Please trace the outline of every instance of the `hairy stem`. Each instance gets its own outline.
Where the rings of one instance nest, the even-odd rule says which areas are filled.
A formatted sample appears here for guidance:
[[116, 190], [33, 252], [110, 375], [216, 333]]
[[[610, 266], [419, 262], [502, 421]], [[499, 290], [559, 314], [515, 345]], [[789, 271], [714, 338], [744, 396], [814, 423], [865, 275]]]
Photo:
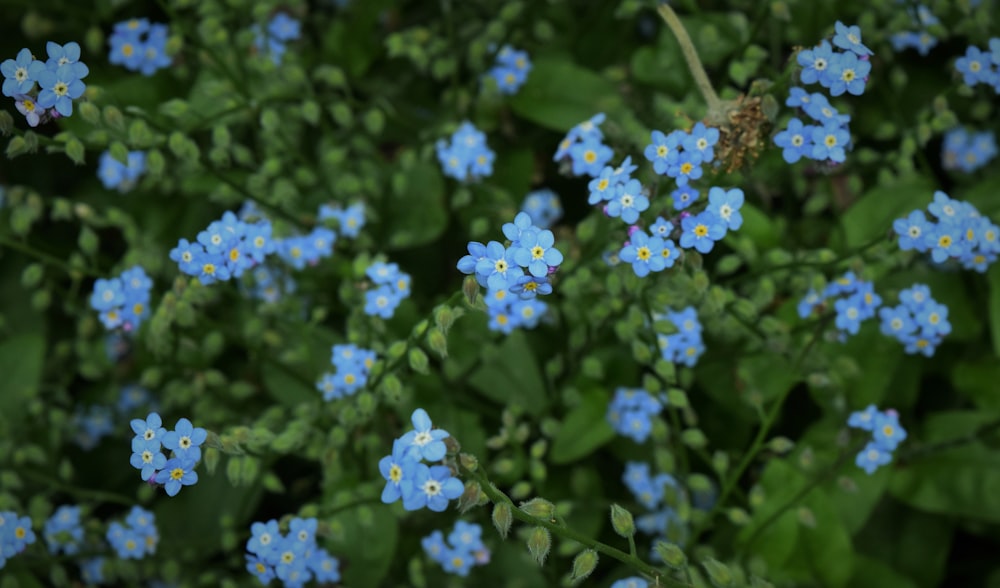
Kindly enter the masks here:
[[709, 119], [715, 119], [723, 115], [723, 106], [708, 77], [697, 51], [692, 42], [687, 32], [674, 10], [667, 3], [661, 3], [658, 7], [658, 12], [671, 30], [678, 42], [696, 84], [708, 107]]

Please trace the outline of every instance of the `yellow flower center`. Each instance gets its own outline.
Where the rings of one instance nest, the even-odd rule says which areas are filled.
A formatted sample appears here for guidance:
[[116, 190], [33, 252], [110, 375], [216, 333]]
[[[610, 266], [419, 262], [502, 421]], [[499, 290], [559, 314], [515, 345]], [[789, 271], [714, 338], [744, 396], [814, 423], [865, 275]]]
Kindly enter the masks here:
[[398, 483], [402, 478], [403, 473], [401, 467], [395, 464], [393, 464], [390, 469], [389, 476], [391, 481]]
[[659, 157], [664, 157], [668, 154], [669, 148], [665, 145], [661, 145], [657, 146], [656, 152]]
[[826, 136], [824, 140], [824, 144], [829, 148], [835, 147], [837, 144], [837, 138], [831, 134]]
[[543, 259], [545, 251], [541, 246], [537, 245], [532, 248], [531, 253], [533, 259]]
[[640, 260], [647, 261], [651, 256], [651, 252], [649, 248], [645, 246], [637, 248], [637, 256]]
[[703, 237], [707, 236], [709, 231], [707, 226], [703, 224], [697, 224], [694, 229], [694, 234], [698, 237]]
[[214, 275], [216, 270], [215, 265], [211, 263], [207, 263], [203, 265], [203, 272], [206, 274], [210, 275]]
[[595, 162], [597, 158], [597, 153], [592, 150], [588, 150], [583, 153], [583, 158], [586, 163], [591, 163]]
[[952, 244], [952, 238], [948, 235], [944, 235], [939, 238], [938, 244], [940, 246], [938, 247], [947, 248]]
[[181, 468], [178, 467], [171, 470], [170, 475], [171, 479], [180, 481], [183, 478], [185, 471]]
[[131, 57], [134, 52], [134, 48], [131, 44], [127, 43], [121, 47], [122, 54], [126, 57]]
[[53, 91], [56, 95], [61, 97], [66, 95], [68, 91], [68, 85], [63, 82], [57, 82], [53, 87]]
[[693, 165], [688, 162], [684, 162], [680, 167], [681, 173], [686, 175], [690, 173], [693, 169]]

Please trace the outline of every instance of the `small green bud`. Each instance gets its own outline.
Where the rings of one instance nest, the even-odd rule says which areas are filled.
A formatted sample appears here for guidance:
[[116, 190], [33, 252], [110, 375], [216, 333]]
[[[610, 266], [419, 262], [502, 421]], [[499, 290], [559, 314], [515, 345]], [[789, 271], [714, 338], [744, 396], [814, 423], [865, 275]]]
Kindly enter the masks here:
[[461, 308], [453, 308], [443, 305], [436, 309], [435, 314], [435, 324], [446, 334], [456, 319], [461, 316], [464, 312]]
[[730, 509], [727, 511], [727, 515], [731, 523], [737, 526], [742, 526], [747, 524], [750, 519], [749, 514], [742, 508], [735, 507]]
[[[125, 126], [124, 117], [120, 109], [112, 105], [107, 105], [103, 111], [103, 116], [106, 123], [113, 128], [120, 130], [124, 130]], [[127, 163], [127, 161], [122, 163]]]
[[0, 134], [5, 136], [11, 133], [14, 127], [14, 120], [10, 113], [5, 110], [0, 111]]
[[396, 341], [387, 349], [387, 360], [390, 362], [397, 360], [405, 354], [407, 347], [406, 341]]
[[99, 240], [97, 235], [93, 230], [86, 226], [82, 227], [78, 236], [78, 246], [82, 252], [89, 256], [93, 256], [97, 251], [99, 244]]
[[706, 492], [711, 490], [712, 484], [708, 477], [702, 474], [691, 474], [688, 478], [688, 487], [695, 492]]
[[227, 462], [227, 477], [233, 486], [240, 486], [242, 482], [241, 478], [242, 470], [242, 458], [238, 456], [230, 456]]
[[814, 513], [808, 507], [802, 506], [797, 509], [797, 518], [802, 525], [811, 528], [815, 528], [817, 523]]
[[635, 532], [635, 528], [633, 515], [629, 511], [617, 504], [612, 504], [610, 511], [612, 527], [616, 533], [623, 537], [628, 538], [634, 536]]
[[786, 437], [776, 437], [768, 442], [768, 446], [770, 450], [780, 455], [791, 451], [794, 447], [794, 442]]
[[668, 390], [667, 395], [668, 405], [679, 409], [683, 409], [689, 407], [689, 402], [685, 391], [678, 388], [672, 388]]
[[527, 541], [527, 546], [530, 553], [535, 560], [539, 565], [543, 565], [546, 558], [551, 548], [551, 536], [549, 531], [545, 527], [537, 526], [531, 532]]
[[463, 293], [467, 301], [471, 305], [475, 305], [475, 304], [480, 292], [480, 287], [475, 277], [476, 276], [469, 275], [463, 282], [463, 288], [462, 286]]
[[592, 549], [586, 549], [576, 556], [573, 562], [571, 577], [570, 578], [571, 582], [576, 583], [588, 577], [595, 570], [599, 558], [598, 553]]
[[343, 127], [350, 127], [353, 122], [353, 115], [349, 106], [344, 103], [338, 103], [330, 106], [330, 113], [337, 124]]
[[319, 104], [312, 100], [304, 101], [301, 108], [301, 113], [303, 120], [314, 126], [318, 124], [321, 116], [321, 112]]
[[411, 368], [418, 373], [426, 375], [429, 374], [427, 355], [420, 349], [415, 347], [408, 352], [408, 360]]
[[376, 136], [380, 134], [384, 128], [385, 118], [384, 114], [380, 110], [372, 109], [365, 114], [363, 118], [363, 124], [369, 133]]
[[555, 507], [553, 503], [544, 499], [536, 497], [526, 502], [521, 503], [519, 509], [534, 517], [548, 520], [552, 519], [555, 511]]
[[466, 470], [471, 472], [475, 472], [478, 468], [478, 459], [474, 455], [465, 453], [459, 453], [459, 462], [460, 466]]
[[448, 358], [447, 341], [446, 336], [440, 328], [435, 328], [428, 331], [427, 340], [430, 348], [435, 352], [443, 359]]
[[492, 513], [492, 520], [495, 527], [502, 538], [506, 539], [512, 523], [513, 518], [511, 506], [505, 502], [499, 502], [494, 505]]
[[203, 453], [203, 460], [204, 460], [207, 472], [211, 475], [215, 473], [217, 467], [220, 459], [220, 454], [219, 450], [213, 447], [207, 447]]
[[518, 500], [525, 498], [531, 494], [532, 486], [530, 482], [522, 480], [516, 483], [510, 488], [509, 494], [513, 499]]
[[242, 460], [242, 465], [241, 478], [244, 484], [249, 484], [255, 481], [260, 471], [260, 463], [259, 459], [251, 456], [244, 456]]
[[9, 159], [22, 155], [28, 152], [27, 142], [21, 136], [14, 136], [8, 143], [6, 150], [6, 154]]
[[544, 456], [547, 449], [547, 439], [540, 439], [534, 443], [533, 443], [529, 451], [529, 454], [532, 459], [540, 459]]
[[397, 376], [390, 374], [383, 378], [381, 388], [386, 400], [389, 404], [396, 404], [402, 399], [402, 384]]
[[655, 550], [662, 560], [671, 568], [677, 570], [682, 570], [687, 567], [687, 558], [681, 548], [675, 544], [662, 541], [657, 541], [654, 547]]
[[730, 460], [729, 455], [725, 452], [720, 450], [713, 453], [712, 464], [716, 472], [723, 474], [728, 471], [730, 464]]
[[412, 333], [414, 337], [418, 337], [423, 336], [429, 327], [429, 322], [427, 319], [423, 319], [414, 326]]
[[163, 154], [158, 150], [151, 150], [147, 152], [146, 159], [146, 167], [151, 176], [161, 176], [164, 172], [166, 163]]
[[65, 146], [65, 152], [68, 158], [76, 164], [81, 166], [85, 161], [85, 148], [82, 142], [74, 136], [73, 138], [68, 139]]
[[101, 115], [100, 109], [94, 104], [88, 101], [82, 101], [76, 106], [80, 115], [84, 120], [93, 125], [99, 124]]
[[733, 574], [726, 565], [712, 558], [707, 558], [702, 564], [709, 576], [710, 583], [717, 588], [725, 588], [733, 585], [734, 581]]
[[707, 446], [707, 439], [704, 433], [699, 429], [692, 428], [683, 431], [681, 435], [681, 439], [684, 444], [694, 449], [701, 449]]
[[21, 283], [25, 288], [30, 289], [38, 285], [44, 276], [44, 267], [40, 264], [34, 263], [25, 267], [21, 277]]

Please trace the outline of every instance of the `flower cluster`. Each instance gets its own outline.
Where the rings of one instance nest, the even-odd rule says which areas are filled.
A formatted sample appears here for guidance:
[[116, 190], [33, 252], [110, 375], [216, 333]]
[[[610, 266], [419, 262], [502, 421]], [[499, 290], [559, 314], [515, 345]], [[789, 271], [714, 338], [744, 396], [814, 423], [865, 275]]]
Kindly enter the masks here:
[[729, 230], [738, 230], [742, 225], [743, 220], [740, 211], [745, 199], [743, 191], [738, 188], [726, 190], [719, 187], [712, 187], [709, 191], [709, 202], [706, 209], [696, 215], [682, 215], [679, 245], [683, 248], [688, 249], [693, 248], [702, 254], [709, 253], [714, 247], [714, 243], [723, 239]]
[[36, 537], [33, 531], [31, 518], [27, 516], [19, 517], [16, 512], [4, 511], [0, 513], [0, 570], [5, 567], [7, 559], [22, 552], [27, 546], [35, 542]]
[[352, 344], [339, 344], [332, 347], [331, 363], [335, 368], [335, 372], [324, 374], [315, 386], [323, 394], [324, 400], [329, 401], [352, 395], [365, 386], [370, 371], [376, 359], [375, 351], [360, 348]]
[[282, 270], [264, 265], [259, 265], [246, 275], [250, 276], [249, 285], [245, 282], [241, 284], [246, 295], [254, 299], [261, 300], [269, 304], [277, 303], [284, 294], [289, 294], [296, 291], [296, 283], [292, 277]]
[[152, 281], [139, 265], [122, 272], [120, 276], [114, 278], [96, 280], [90, 300], [91, 307], [100, 313], [99, 318], [106, 329], [111, 330], [120, 328], [126, 332], [135, 332], [149, 313], [149, 304]]
[[921, 56], [925, 56], [938, 44], [938, 40], [927, 31], [928, 27], [940, 25], [940, 21], [925, 5], [917, 5], [914, 11], [907, 11], [911, 16], [913, 23], [918, 29], [917, 31], [906, 31], [895, 33], [890, 37], [890, 41], [895, 51], [900, 52], [908, 48], [915, 48]]
[[[682, 188], [688, 185], [689, 181], [701, 178], [703, 173], [702, 165], [714, 161], [714, 147], [719, 139], [719, 130], [714, 127], [708, 127], [699, 121], [689, 132], [675, 130], [668, 134], [655, 130], [651, 132], [651, 144], [645, 148], [644, 155], [653, 165], [655, 173], [676, 179], [677, 187]], [[677, 203], [681, 199], [679, 195], [674, 197], [676, 209]]]
[[[206, 429], [194, 427], [188, 419], [182, 418], [178, 420], [173, 431], [166, 431], [158, 414], [154, 412], [148, 415], [146, 419], [134, 419], [129, 423], [135, 435], [132, 441], [131, 465], [140, 471], [141, 478], [148, 482], [164, 485], [166, 492], [169, 496], [175, 496], [183, 486], [194, 485], [198, 480], [198, 476], [194, 469], [201, 456], [201, 446], [207, 438]], [[160, 449], [169, 449], [172, 453], [170, 460]]]
[[957, 59], [955, 65], [957, 71], [962, 74], [964, 84], [971, 87], [980, 84], [992, 86], [996, 93], [1000, 93], [1000, 73], [998, 69], [1000, 65], [1000, 38], [991, 38], [989, 42], [989, 50], [985, 51], [975, 46], [969, 46], [964, 56]]
[[884, 307], [879, 310], [882, 333], [895, 338], [905, 345], [905, 352], [912, 354], [921, 353], [928, 357], [932, 355], [945, 336], [951, 332], [951, 326], [948, 320], [948, 307], [935, 301], [931, 296], [928, 286], [921, 284], [914, 284], [911, 288], [900, 291], [901, 304], [895, 307]]
[[613, 428], [621, 435], [632, 438], [636, 443], [642, 443], [647, 439], [652, 429], [652, 418], [660, 413], [664, 403], [643, 389], [633, 389], [620, 387], [615, 390], [614, 396], [608, 406], [606, 418]]
[[944, 192], [936, 191], [933, 202], [926, 209], [936, 222], [928, 221], [922, 210], [915, 210], [906, 217], [894, 221], [893, 228], [899, 238], [898, 244], [901, 250], [913, 250], [929, 254], [935, 263], [943, 263], [950, 259], [956, 260], [966, 269], [972, 269], [982, 273], [995, 261], [1000, 250], [1000, 227], [981, 215], [972, 204], [949, 198]]
[[966, 173], [971, 173], [984, 166], [997, 156], [998, 150], [994, 133], [989, 130], [971, 134], [963, 128], [959, 127], [947, 132], [944, 136], [942, 148], [942, 166], [949, 170], [960, 170]]
[[[273, 246], [279, 258], [287, 264], [298, 270], [302, 270], [307, 266], [315, 266], [322, 259], [332, 256], [337, 237], [336, 232], [325, 227], [316, 227], [307, 235], [296, 235], [274, 239]], [[268, 224], [268, 236], [270, 233], [270, 228]]]
[[24, 115], [29, 126], [34, 127], [51, 119], [71, 116], [73, 111], [73, 100], [80, 98], [87, 87], [82, 81], [89, 73], [88, 67], [80, 60], [80, 46], [75, 41], [63, 45], [47, 42], [47, 61], [36, 60], [28, 48], [21, 49], [15, 59], [8, 59], [0, 63], [0, 72], [4, 76], [2, 95], [14, 98], [17, 110]]
[[138, 71], [147, 76], [152, 76], [156, 71], [170, 66], [172, 60], [166, 53], [166, 47], [169, 31], [166, 25], [158, 23], [150, 23], [146, 18], [118, 22], [114, 27], [109, 42], [111, 48], [109, 56], [110, 63], [122, 66], [131, 71]]
[[81, 509], [77, 506], [62, 505], [47, 519], [43, 527], [43, 536], [50, 552], [54, 555], [62, 553], [68, 555], [74, 555], [79, 552], [84, 536], [84, 530], [80, 520]]
[[786, 105], [799, 108], [813, 120], [815, 124], [804, 124], [797, 116], [791, 119], [786, 129], [776, 134], [774, 138], [775, 144], [783, 149], [782, 155], [787, 163], [797, 163], [802, 157], [819, 161], [843, 162], [846, 158], [846, 149], [850, 144], [850, 134], [849, 129], [850, 115], [840, 113], [829, 102], [825, 95], [818, 93], [808, 93], [796, 87], [791, 89]]
[[571, 171], [575, 176], [586, 175], [596, 177], [600, 174], [602, 169], [611, 159], [613, 155], [611, 148], [603, 144], [603, 134], [599, 126], [605, 119], [605, 113], [599, 113], [591, 118], [578, 124], [571, 129], [560, 143], [553, 160], [557, 162], [569, 161], [571, 165]]
[[495, 154], [486, 143], [486, 136], [470, 122], [466, 121], [453, 133], [449, 142], [441, 138], [436, 144], [436, 153], [444, 174], [459, 181], [474, 180], [492, 175]]
[[525, 82], [532, 66], [531, 62], [526, 52], [513, 49], [508, 44], [501, 48], [496, 57], [496, 62], [493, 68], [487, 72], [487, 76], [495, 80], [501, 93], [511, 95], [515, 94]]
[[638, 167], [631, 163], [631, 157], [627, 157], [619, 167], [604, 166], [598, 176], [589, 182], [588, 186], [589, 192], [588, 203], [594, 205], [602, 205], [604, 213], [608, 216], [614, 218], [619, 218], [628, 224], [634, 223], [638, 220], [640, 212], [645, 211], [649, 206], [650, 202], [639, 181], [631, 178], [631, 174]]
[[251, 536], [246, 545], [246, 569], [265, 586], [277, 576], [287, 588], [299, 587], [314, 579], [321, 584], [331, 583], [340, 581], [339, 560], [331, 555], [324, 549], [319, 547], [316, 541], [318, 519], [293, 517], [289, 523], [289, 530], [287, 534], [281, 534], [278, 521], [273, 519], [267, 522], [254, 522], [251, 526]]
[[858, 466], [866, 471], [870, 475], [879, 467], [887, 464], [891, 461], [892, 453], [907, 436], [906, 432], [900, 424], [898, 419], [898, 415], [894, 410], [880, 411], [873, 405], [869, 405], [865, 410], [855, 412], [850, 415], [847, 423], [849, 427], [871, 432], [873, 438], [858, 454], [855, 461]]
[[351, 238], [356, 238], [365, 224], [365, 205], [359, 202], [351, 205], [345, 208], [338, 206], [322, 205], [319, 209], [318, 214], [318, 219], [322, 221], [333, 218], [337, 220], [339, 224], [339, 234], [344, 237]]
[[146, 171], [146, 156], [144, 151], [129, 151], [127, 165], [114, 158], [109, 151], [105, 151], [99, 158], [98, 173], [99, 178], [106, 189], [116, 189], [123, 194], [130, 191], [136, 184], [140, 176]]
[[847, 272], [845, 275], [827, 284], [821, 295], [811, 289], [798, 305], [798, 313], [801, 318], [807, 318], [817, 306], [829, 299], [836, 297], [834, 308], [836, 312], [835, 325], [840, 332], [841, 341], [846, 339], [847, 334], [857, 334], [863, 321], [875, 316], [882, 301], [880, 296], [874, 292], [874, 288], [871, 282], [858, 279], [853, 272]]
[[[666, 540], [669, 534], [671, 542], [677, 542], [677, 537], [686, 534], [687, 530], [683, 521], [671, 504], [678, 505], [678, 500], [684, 489], [673, 476], [663, 473], [652, 476], [650, 464], [638, 462], [627, 462], [622, 480], [638, 502], [645, 508], [653, 512], [639, 516], [636, 520], [636, 527], [643, 532]], [[669, 497], [668, 490], [675, 495]]]
[[141, 559], [148, 555], [154, 555], [159, 541], [159, 535], [156, 527], [154, 514], [138, 506], [134, 506], [126, 518], [124, 525], [116, 521], [109, 525], [106, 536], [108, 542], [116, 552], [119, 558], [126, 559]]
[[177, 247], [170, 252], [170, 259], [178, 263], [180, 271], [188, 275], [197, 277], [202, 284], [211, 284], [217, 281], [225, 281], [242, 275], [244, 271], [263, 261], [271, 253], [275, 251], [276, 243], [271, 237], [271, 225], [269, 221], [262, 220], [252, 224], [239, 220], [235, 214], [227, 210], [221, 220], [212, 222], [206, 229], [198, 234], [195, 242], [191, 243], [184, 239], [180, 239]]
[[540, 229], [548, 229], [562, 217], [563, 213], [563, 209], [560, 201], [557, 195], [551, 189], [540, 189], [529, 193], [525, 198], [521, 207], [521, 212], [527, 213], [530, 217], [533, 224]]
[[383, 457], [378, 464], [380, 472], [387, 481], [381, 496], [382, 503], [390, 504], [402, 499], [404, 509], [411, 511], [425, 508], [439, 513], [446, 509], [450, 500], [457, 499], [464, 491], [464, 484], [452, 475], [452, 470], [446, 465], [429, 465], [423, 461], [432, 463], [445, 459], [447, 449], [444, 439], [451, 435], [442, 429], [433, 429], [431, 420], [425, 409], [418, 408], [410, 416], [414, 429], [394, 441], [391, 455]]
[[275, 65], [280, 65], [287, 48], [285, 43], [301, 38], [300, 22], [283, 12], [277, 12], [267, 25], [266, 32], [262, 31], [260, 25], [254, 25], [251, 29], [255, 35], [254, 46], [259, 54], [269, 56]]
[[446, 540], [441, 530], [436, 530], [422, 539], [421, 543], [426, 554], [432, 559], [443, 567], [446, 572], [466, 577], [473, 565], [484, 565], [489, 563], [491, 554], [481, 539], [482, 529], [479, 525], [458, 520]]
[[563, 259], [562, 253], [554, 247], [554, 235], [552, 231], [535, 226], [530, 215], [519, 211], [513, 222], [503, 224], [502, 232], [510, 242], [508, 247], [494, 240], [485, 245], [479, 242], [469, 242], [467, 247], [469, 254], [458, 260], [457, 267], [462, 273], [474, 275], [479, 285], [487, 288], [486, 303], [490, 318], [490, 329], [508, 333], [520, 326], [533, 328], [547, 307], [535, 296], [551, 294], [552, 286], [548, 276], [556, 272]]
[[[634, 229], [630, 228], [630, 236], [618, 254], [618, 258], [623, 262], [630, 263], [635, 274], [640, 277], [645, 277], [651, 272], [658, 272], [673, 266], [680, 255], [680, 251], [672, 240], [661, 237], [655, 233], [651, 236], [636, 226]], [[652, 230], [656, 230], [655, 223]], [[658, 217], [658, 222], [663, 220]]]
[[664, 360], [685, 365], [689, 367], [694, 367], [705, 349], [702, 337], [702, 327], [694, 307], [690, 306], [678, 312], [668, 311], [664, 314], [653, 314], [653, 320], [669, 320], [679, 331], [670, 335], [658, 334], [657, 342]]
[[364, 312], [371, 316], [376, 316], [386, 319], [391, 318], [399, 304], [410, 295], [410, 287], [411, 279], [410, 275], [400, 270], [396, 263], [375, 262], [367, 268], [366, 274], [375, 287], [366, 291]]
[[[818, 83], [829, 90], [832, 96], [838, 96], [847, 92], [856, 96], [863, 94], [871, 67], [869, 59], [874, 53], [862, 43], [860, 28], [856, 26], [846, 26], [838, 20], [835, 25], [835, 34], [832, 40], [833, 45], [825, 39], [813, 49], [800, 51], [797, 57], [798, 64], [804, 68], [800, 75], [801, 81], [806, 84]], [[843, 50], [835, 51], [834, 46]]]

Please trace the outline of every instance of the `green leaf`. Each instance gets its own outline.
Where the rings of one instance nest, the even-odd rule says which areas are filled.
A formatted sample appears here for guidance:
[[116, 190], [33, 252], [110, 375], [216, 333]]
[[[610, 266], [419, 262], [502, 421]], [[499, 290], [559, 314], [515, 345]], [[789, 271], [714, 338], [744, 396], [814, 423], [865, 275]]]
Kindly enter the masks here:
[[626, 109], [616, 84], [593, 71], [577, 65], [565, 58], [541, 57], [534, 64], [526, 82], [517, 94], [510, 99], [511, 109], [520, 116], [547, 128], [558, 131], [565, 131], [601, 112], [612, 114]]
[[553, 464], [565, 464], [585, 457], [615, 437], [615, 432], [606, 420], [607, 404], [606, 394], [595, 388], [581, 393], [581, 403], [567, 414], [554, 438], [550, 458]]
[[261, 376], [267, 391], [276, 401], [293, 408], [302, 403], [315, 402], [319, 396], [319, 392], [289, 372], [289, 369], [271, 362], [266, 362], [261, 365]]
[[766, 528], [758, 533], [759, 529], [777, 513], [779, 508], [790, 502], [807, 482], [804, 476], [784, 459], [775, 459], [768, 464], [760, 481], [760, 486], [763, 490], [765, 502], [754, 511], [751, 521], [741, 529], [739, 540], [742, 544], [755, 537], [753, 544], [746, 546], [752, 553], [759, 556], [766, 562], [769, 569], [778, 570], [782, 569], [795, 550], [797, 545], [800, 526], [796, 517], [794, 508], [790, 509], [773, 519]]
[[[1000, 450], [990, 448], [978, 441], [952, 448], [914, 457], [906, 466], [894, 469], [889, 489], [893, 496], [914, 508], [927, 512], [1000, 524]], [[920, 436], [911, 435], [904, 446], [918, 447], [915, 437], [925, 444], [966, 438], [984, 424], [997, 419], [997, 414], [955, 411], [930, 414], [925, 422]]]
[[406, 211], [405, 214], [392, 214], [383, 219], [386, 225], [385, 234], [389, 248], [394, 249], [410, 248], [431, 242], [442, 234], [447, 224], [447, 208], [444, 201], [444, 180], [437, 166], [429, 162], [424, 161], [416, 163], [405, 172], [405, 183], [402, 190], [394, 194], [387, 206], [388, 210]]
[[854, 572], [849, 585], [853, 588], [883, 588], [887, 587], [898, 588], [917, 588], [917, 584], [905, 576], [895, 571], [892, 567], [877, 559], [860, 555], [856, 557]]
[[522, 331], [514, 330], [496, 350], [496, 356], [488, 360], [484, 359], [482, 366], [469, 377], [469, 383], [485, 396], [505, 406], [516, 404], [533, 414], [541, 414], [549, 403], [543, 379], [534, 354], [530, 348]]
[[989, 286], [989, 324], [994, 353], [997, 357], [1000, 357], [1000, 264], [993, 264], [989, 269], [987, 273], [987, 278]]
[[0, 414], [11, 428], [19, 430], [27, 424], [24, 418], [28, 402], [37, 392], [40, 383], [45, 353], [45, 340], [43, 334], [35, 332], [15, 335], [0, 344], [0, 372], [3, 376], [4, 390], [0, 397]]
[[841, 222], [845, 238], [845, 246], [849, 248], [860, 247], [889, 232], [893, 221], [904, 216], [913, 210], [924, 208], [933, 200], [934, 185], [921, 175], [902, 179], [891, 185], [879, 185], [867, 192], [842, 215]]
[[327, 541], [329, 551], [350, 562], [350, 566], [344, 566], [342, 582], [346, 586], [382, 586], [382, 580], [392, 568], [392, 564], [398, 541], [398, 523], [390, 509], [382, 505], [356, 508], [338, 514], [329, 521], [330, 527], [333, 531], [333, 537]]

